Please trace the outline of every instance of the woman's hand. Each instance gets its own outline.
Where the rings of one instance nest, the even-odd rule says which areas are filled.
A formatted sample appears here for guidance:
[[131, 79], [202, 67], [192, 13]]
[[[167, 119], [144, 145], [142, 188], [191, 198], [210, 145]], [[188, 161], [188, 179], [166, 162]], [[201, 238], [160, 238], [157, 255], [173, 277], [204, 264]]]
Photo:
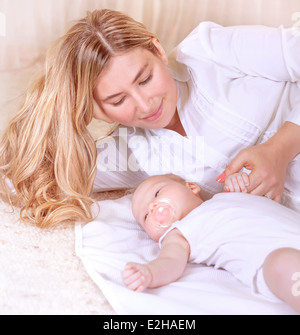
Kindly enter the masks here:
[[227, 177], [239, 171], [244, 167], [252, 172], [249, 175], [249, 185], [247, 185], [247, 191], [252, 194], [265, 196], [278, 202], [280, 202], [284, 187], [286, 175], [287, 164], [281, 160], [278, 154], [275, 150], [266, 143], [242, 150], [232, 161], [227, 167], [224, 172]]
[[217, 182], [224, 182], [227, 177], [239, 171], [244, 167], [252, 172], [249, 174], [250, 185], [247, 187], [248, 193], [265, 196], [274, 200], [280, 202], [284, 187], [287, 169], [289, 163], [300, 151], [300, 128], [298, 125], [288, 122], [286, 122], [280, 130], [270, 139], [265, 143], [242, 150], [232, 161], [227, 167], [222, 175], [217, 178]]

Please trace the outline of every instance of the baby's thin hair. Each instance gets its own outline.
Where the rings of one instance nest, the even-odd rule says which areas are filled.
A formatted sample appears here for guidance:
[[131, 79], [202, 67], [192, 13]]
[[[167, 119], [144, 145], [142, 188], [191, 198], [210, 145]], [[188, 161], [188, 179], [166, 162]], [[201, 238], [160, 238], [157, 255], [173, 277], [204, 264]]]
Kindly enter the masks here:
[[163, 175], [169, 178], [174, 180], [175, 181], [185, 184], [186, 182], [186, 180], [179, 176], [171, 173]]

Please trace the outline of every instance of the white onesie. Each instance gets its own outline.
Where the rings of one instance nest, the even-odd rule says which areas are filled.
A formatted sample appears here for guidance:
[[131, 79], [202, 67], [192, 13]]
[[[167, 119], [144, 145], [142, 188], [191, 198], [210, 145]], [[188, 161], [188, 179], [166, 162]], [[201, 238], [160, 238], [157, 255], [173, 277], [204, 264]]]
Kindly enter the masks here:
[[190, 244], [191, 251], [189, 261], [193, 263], [201, 263], [227, 270], [247, 285], [252, 288], [253, 293], [260, 293], [272, 300], [278, 301], [265, 284], [262, 272], [262, 266], [267, 255], [278, 248], [290, 247], [300, 250], [300, 214], [286, 207], [266, 198], [242, 193], [221, 193], [216, 195], [211, 199], [205, 202], [190, 213], [183, 219], [174, 223], [170, 229], [160, 238], [159, 245], [167, 232], [175, 228], [179, 229]]

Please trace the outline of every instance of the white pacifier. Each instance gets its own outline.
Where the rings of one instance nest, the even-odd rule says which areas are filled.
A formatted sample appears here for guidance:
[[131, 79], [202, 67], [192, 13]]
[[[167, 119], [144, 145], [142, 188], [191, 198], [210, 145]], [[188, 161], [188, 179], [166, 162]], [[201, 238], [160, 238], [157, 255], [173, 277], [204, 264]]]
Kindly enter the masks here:
[[158, 224], [160, 227], [165, 228], [170, 227], [175, 220], [175, 209], [174, 207], [168, 199], [160, 199], [152, 204], [148, 214], [147, 221], [151, 224]]

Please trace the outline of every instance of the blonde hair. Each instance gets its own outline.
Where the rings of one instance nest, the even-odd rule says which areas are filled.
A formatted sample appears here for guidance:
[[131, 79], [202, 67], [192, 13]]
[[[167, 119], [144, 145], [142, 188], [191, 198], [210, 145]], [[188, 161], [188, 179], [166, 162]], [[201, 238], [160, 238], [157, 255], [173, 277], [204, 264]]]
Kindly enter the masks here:
[[[94, 201], [91, 197], [96, 170], [96, 146], [87, 128], [92, 119], [94, 111], [93, 96], [96, 80], [115, 53], [131, 50], [137, 47], [143, 47], [154, 53], [157, 52], [152, 40], [154, 36], [140, 23], [119, 12], [108, 10], [95, 10], [70, 28], [67, 33], [55, 42], [48, 52], [44, 72], [34, 83], [28, 92], [24, 104], [19, 112], [11, 121], [2, 138], [0, 145], [0, 195], [1, 199], [21, 208], [20, 215], [22, 220], [43, 227], [47, 227], [67, 221], [78, 221], [89, 222], [94, 218], [90, 207]], [[7, 181], [12, 183], [15, 193], [8, 186]]]

